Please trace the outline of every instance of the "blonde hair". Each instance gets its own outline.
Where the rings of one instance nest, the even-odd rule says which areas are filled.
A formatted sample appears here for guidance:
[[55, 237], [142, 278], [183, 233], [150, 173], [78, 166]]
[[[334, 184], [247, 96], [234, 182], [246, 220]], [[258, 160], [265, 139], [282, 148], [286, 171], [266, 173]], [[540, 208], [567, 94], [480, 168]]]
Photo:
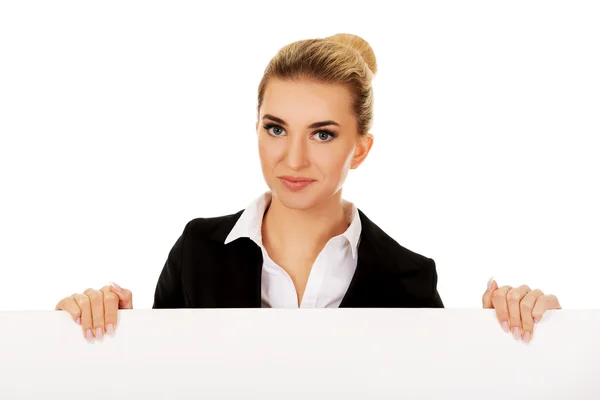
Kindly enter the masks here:
[[259, 115], [268, 82], [272, 77], [284, 80], [298, 80], [307, 79], [319, 82], [345, 85], [349, 88], [353, 98], [352, 106], [357, 122], [357, 130], [360, 135], [366, 135], [372, 126], [373, 116], [373, 96], [372, 81], [377, 71], [376, 57], [370, 45], [362, 38], [352, 34], [341, 33], [324, 38], [300, 40], [289, 44], [279, 50], [266, 67], [258, 89], [258, 103], [257, 110]]

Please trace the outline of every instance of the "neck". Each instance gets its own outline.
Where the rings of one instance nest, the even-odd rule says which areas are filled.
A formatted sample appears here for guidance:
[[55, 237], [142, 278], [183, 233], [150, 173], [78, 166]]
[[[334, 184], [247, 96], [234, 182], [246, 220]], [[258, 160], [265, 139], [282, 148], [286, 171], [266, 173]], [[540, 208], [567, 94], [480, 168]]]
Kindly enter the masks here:
[[296, 254], [304, 258], [309, 257], [314, 258], [331, 238], [341, 234], [349, 227], [346, 220], [341, 190], [336, 195], [317, 207], [301, 210], [287, 208], [274, 196], [263, 218], [262, 234], [265, 245], [275, 250], [284, 249], [286, 253], [292, 255]]

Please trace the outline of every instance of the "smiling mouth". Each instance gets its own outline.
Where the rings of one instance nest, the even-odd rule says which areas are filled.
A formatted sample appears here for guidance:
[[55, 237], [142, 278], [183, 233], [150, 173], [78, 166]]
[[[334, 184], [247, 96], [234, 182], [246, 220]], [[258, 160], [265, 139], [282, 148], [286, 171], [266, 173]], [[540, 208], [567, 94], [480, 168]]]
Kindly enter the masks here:
[[302, 177], [284, 176], [280, 176], [279, 178], [287, 181], [295, 183], [304, 182], [311, 182], [315, 181], [314, 179]]
[[315, 181], [314, 179], [301, 177], [282, 176], [278, 178], [284, 185], [287, 189], [295, 192], [301, 190], [305, 188]]

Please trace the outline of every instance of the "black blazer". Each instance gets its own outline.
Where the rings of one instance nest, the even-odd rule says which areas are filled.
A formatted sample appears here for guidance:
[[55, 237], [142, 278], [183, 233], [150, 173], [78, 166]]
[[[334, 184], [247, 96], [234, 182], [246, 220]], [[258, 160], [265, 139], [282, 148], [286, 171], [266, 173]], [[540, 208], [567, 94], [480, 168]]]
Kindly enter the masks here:
[[[263, 262], [261, 248], [248, 238], [240, 238], [226, 245], [224, 241], [244, 210], [234, 214], [210, 218], [197, 218], [188, 222], [183, 232], [171, 249], [156, 285], [153, 308], [261, 308], [261, 272]], [[362, 229], [358, 252], [357, 268], [340, 307], [373, 307], [440, 308], [445, 307], [437, 291], [437, 274], [434, 260], [411, 251], [401, 246], [370, 220], [359, 210]]]

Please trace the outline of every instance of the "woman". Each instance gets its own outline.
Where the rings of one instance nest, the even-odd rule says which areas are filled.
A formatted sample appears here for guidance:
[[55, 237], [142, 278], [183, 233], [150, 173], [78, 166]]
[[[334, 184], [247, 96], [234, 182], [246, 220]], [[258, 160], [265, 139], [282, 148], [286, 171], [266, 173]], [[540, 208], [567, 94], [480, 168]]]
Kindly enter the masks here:
[[[240, 212], [216, 218], [198, 218], [189, 222], [171, 250], [157, 283], [153, 308], [302, 307], [444, 307], [437, 290], [437, 275], [435, 261], [402, 247], [384, 232], [353, 204], [342, 199], [342, 186], [350, 169], [358, 168], [368, 155], [373, 143], [373, 135], [369, 132], [373, 117], [373, 94], [371, 82], [377, 70], [375, 55], [368, 43], [356, 35], [338, 34], [325, 39], [302, 40], [285, 46], [268, 64], [258, 89], [258, 119], [256, 128], [262, 171], [269, 190]], [[491, 279], [482, 299], [484, 308], [494, 308], [502, 328], [525, 342], [530, 342], [534, 324], [549, 309], [561, 308], [556, 297], [526, 287], [499, 286]], [[55, 309], [66, 310], [80, 324], [87, 339], [100, 338], [106, 333], [112, 333], [117, 321], [117, 309], [132, 309], [132, 292], [113, 284], [98, 290], [89, 289], [61, 300]]]

